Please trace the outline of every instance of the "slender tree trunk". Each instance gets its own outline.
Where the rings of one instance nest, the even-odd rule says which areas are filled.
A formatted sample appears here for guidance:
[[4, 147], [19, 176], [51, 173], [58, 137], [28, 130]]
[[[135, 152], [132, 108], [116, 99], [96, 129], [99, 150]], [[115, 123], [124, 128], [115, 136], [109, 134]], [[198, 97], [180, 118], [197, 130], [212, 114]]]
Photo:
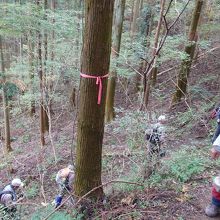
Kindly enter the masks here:
[[[32, 35], [33, 35], [32, 31], [29, 31], [28, 38], [28, 55], [29, 71], [30, 85], [30, 89], [33, 96], [34, 94], [34, 84], [33, 86], [34, 78], [34, 62], [33, 64], [34, 58], [34, 46], [32, 41], [33, 41]], [[30, 108], [30, 112], [31, 118], [35, 113], [35, 101], [33, 97], [31, 99]]]
[[[145, 50], [145, 54], [144, 56], [145, 60], [141, 60], [139, 67], [139, 72], [142, 73], [146, 70], [147, 66], [147, 61], [146, 63], [147, 58], [148, 50], [149, 52], [150, 42], [150, 38], [152, 31], [153, 16], [154, 16], [152, 8], [153, 8], [154, 5], [155, 4], [150, 1], [149, 0], [147, 6], [149, 9], [147, 10], [149, 10], [146, 14], [145, 20], [146, 26], [146, 32], [145, 30], [146, 36], [146, 40], [144, 44], [142, 45], [146, 48]], [[142, 79], [141, 75], [137, 73], [134, 78], [135, 84], [134, 92], [136, 93], [140, 91], [141, 85], [142, 84], [141, 79]]]
[[[51, 60], [53, 63], [54, 59], [54, 55], [55, 57], [54, 50], [55, 36], [55, 32], [54, 27], [52, 31], [51, 42], [52, 43], [51, 50]], [[53, 12], [54, 14], [56, 7], [56, 0], [51, 0], [51, 9]], [[55, 22], [55, 18], [52, 18], [52, 23], [54, 26]], [[51, 72], [53, 75], [53, 64], [52, 66]]]
[[130, 31], [131, 32], [132, 23], [134, 14], [134, 10], [135, 0], [132, 0], [131, 5], [131, 14], [129, 22], [131, 23], [129, 25]]
[[[51, 66], [51, 79], [52, 79], [54, 74], [55, 74], [54, 72], [54, 68], [55, 52], [55, 27], [53, 27], [51, 38], [51, 61], [52, 65]], [[53, 88], [53, 80], [51, 80], [48, 83], [48, 89], [49, 94], [52, 94]], [[57, 4], [56, 0], [51, 0], [51, 9], [55, 14], [56, 4]], [[52, 103], [52, 97], [50, 97], [48, 101], [49, 102], [48, 105], [49, 106], [50, 114], [53, 114]], [[54, 26], [55, 22], [55, 18], [52, 18], [52, 23]]]
[[[134, 88], [134, 93], [139, 93], [137, 92], [141, 91], [141, 80], [142, 76], [140, 74], [136, 73], [134, 77], [134, 85], [135, 83]], [[141, 73], [143, 72], [143, 67], [142, 69], [144, 61], [140, 61], [138, 72]]]
[[[102, 147], [104, 128], [104, 121], [105, 105], [107, 82], [107, 78], [101, 78], [102, 84], [102, 97], [100, 105], [97, 102], [97, 96], [100, 88], [96, 84], [96, 79], [92, 78], [81, 78], [80, 89], [79, 112], [77, 130], [77, 149], [75, 189], [76, 195], [81, 196], [88, 192], [88, 191], [101, 184]], [[85, 0], [85, 17], [84, 40], [82, 54], [81, 72], [94, 77], [99, 76], [103, 76], [108, 73], [109, 69], [111, 46], [111, 31], [112, 27], [113, 5], [114, 1], [110, 0], [101, 1], [99, 0]], [[99, 188], [90, 196], [97, 198], [103, 195], [103, 189]]]
[[23, 64], [23, 39], [21, 36], [19, 42], [20, 48], [19, 47], [20, 54], [20, 58]]
[[140, 12], [143, 8], [144, 0], [141, 0], [140, 3]]
[[[123, 23], [124, 14], [125, 6], [125, 0], [116, 0], [115, 3], [115, 7], [114, 11], [115, 11], [113, 22], [113, 26], [112, 47], [112, 56], [113, 58], [117, 58], [119, 56], [121, 39]], [[116, 68], [113, 68], [113, 69], [108, 80], [107, 89], [106, 109], [105, 115], [106, 117], [106, 121], [108, 122], [114, 119], [115, 115], [114, 109], [114, 105], [115, 89], [116, 85], [117, 73]], [[117, 67], [117, 62], [116, 65]]]
[[134, 7], [134, 11], [133, 18], [131, 26], [131, 38], [132, 38], [136, 35], [137, 31], [137, 18], [139, 17], [140, 9], [140, 0], [135, 0]]
[[4, 62], [3, 49], [3, 45], [1, 35], [0, 38], [0, 45], [1, 61], [1, 65], [2, 79], [3, 83], [2, 84], [3, 88], [2, 90], [3, 102], [4, 118], [5, 136], [5, 152], [7, 153], [11, 151], [12, 151], [10, 137], [10, 131], [9, 110], [8, 100], [7, 93], [6, 82], [5, 69]]
[[187, 91], [187, 82], [189, 75], [193, 57], [194, 57], [194, 54], [196, 46], [197, 38], [198, 38], [197, 33], [197, 28], [202, 10], [203, 0], [197, 0], [195, 6], [194, 12], [193, 14], [189, 32], [187, 45], [185, 47], [185, 53], [187, 54], [187, 58], [185, 58], [182, 62], [180, 69], [179, 75], [178, 76], [176, 90], [173, 96], [172, 101], [172, 105], [181, 101], [181, 98], [186, 95]]
[[70, 109], [73, 110], [74, 110], [74, 108], [76, 105], [76, 89], [73, 85], [72, 90], [70, 96], [70, 100], [69, 98], [70, 104]]
[[[79, 64], [80, 57], [80, 53], [79, 55], [80, 48], [81, 32], [79, 31], [78, 30], [77, 35], [75, 38], [75, 62], [74, 64], [76, 69], [77, 69], [81, 68], [79, 67], [80, 63]], [[74, 107], [76, 107], [77, 91], [76, 86], [74, 85], [72, 85], [72, 90], [70, 94], [70, 109], [73, 110], [74, 110]], [[76, 0], [74, 6], [75, 10], [78, 11], [78, 14], [77, 16], [79, 20], [81, 19], [82, 15], [80, 12], [82, 8], [82, 0]], [[77, 29], [80, 30], [80, 22], [79, 22], [75, 25], [77, 25]]]
[[161, 27], [162, 25], [163, 14], [166, 0], [161, 0], [160, 5], [160, 15], [157, 26], [156, 33], [155, 32], [154, 46], [152, 54], [153, 58], [155, 56], [154, 62], [153, 63], [153, 67], [148, 77], [146, 86], [146, 90], [144, 92], [144, 97], [145, 107], [147, 107], [149, 100], [150, 90], [151, 85], [156, 83], [157, 69], [156, 65], [157, 59], [156, 51], [157, 51], [159, 39]]
[[[46, 107], [50, 105], [49, 100], [49, 91], [48, 84], [46, 80], [47, 72], [47, 67], [48, 49], [48, 36], [47, 31], [48, 30], [44, 29], [44, 63], [43, 74], [45, 97], [44, 111], [43, 114], [44, 112], [44, 132], [49, 131], [49, 124], [48, 113], [46, 109], [49, 109]], [[47, 0], [44, 0], [44, 20], [47, 21], [47, 16], [46, 11], [48, 7], [48, 3]]]
[[45, 131], [44, 122], [44, 83], [42, 67], [42, 58], [41, 41], [41, 33], [39, 33], [38, 40], [39, 40], [38, 45], [38, 53], [39, 65], [39, 69], [40, 85], [40, 95], [41, 93], [40, 102], [40, 127], [41, 141], [41, 145], [44, 146], [45, 144], [45, 139], [44, 135]]
[[[40, 115], [40, 132], [41, 146], [43, 146], [45, 145], [45, 141], [44, 132], [45, 132], [44, 125], [44, 82], [43, 69], [42, 52], [42, 36], [40, 28], [40, 23], [37, 31], [38, 43], [38, 73], [40, 80]], [[39, 0], [36, 1], [37, 5], [40, 9], [41, 5], [41, 1]]]

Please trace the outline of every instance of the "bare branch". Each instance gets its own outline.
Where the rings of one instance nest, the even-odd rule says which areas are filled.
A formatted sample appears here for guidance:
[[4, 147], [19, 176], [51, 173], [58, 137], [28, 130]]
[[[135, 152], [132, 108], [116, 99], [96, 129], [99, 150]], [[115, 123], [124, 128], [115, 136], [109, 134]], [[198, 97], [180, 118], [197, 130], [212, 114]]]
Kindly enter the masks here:
[[[168, 22], [167, 24], [166, 16], [170, 8], [173, 1], [174, 0], [170, 0], [169, 4], [168, 5], [167, 9], [164, 15], [162, 15], [164, 21], [164, 25], [166, 29], [166, 33], [165, 34], [161, 39], [157, 48], [153, 55], [153, 56], [148, 65], [146, 69], [143, 73], [144, 74], [143, 81], [144, 93], [146, 92], [147, 84], [147, 79], [151, 73], [152, 69], [153, 69], [153, 65], [155, 62], [156, 58], [161, 50], [171, 29], [176, 23], [179, 19], [182, 14], [188, 5], [190, 1], [191, 0], [188, 0], [186, 4], [185, 5], [182, 10], [171, 25], [168, 28]], [[143, 102], [141, 106], [143, 106], [144, 100], [144, 95], [143, 97]]]
[[172, 4], [173, 0], [171, 0], [169, 3], [169, 4], [165, 13], [164, 16], [166, 16], [169, 11], [170, 8]]
[[[144, 187], [143, 186], [145, 185], [141, 184], [138, 184], [140, 183], [126, 181], [120, 180], [111, 180], [94, 188], [81, 197], [74, 205], [73, 208], [77, 206], [80, 202], [93, 192], [102, 187], [112, 183], [122, 183], [136, 185]], [[73, 195], [71, 195], [67, 197], [61, 205], [56, 208], [56, 209], [43, 219], [41, 220], [46, 220], [59, 209], [62, 205], [68, 201], [68, 199]]]
[[[198, 55], [197, 59], [201, 59], [202, 58], [206, 55], [216, 50], [220, 49], [220, 47], [215, 47], [211, 49], [199, 55]], [[158, 76], [168, 72], [180, 66], [179, 65], [179, 64], [176, 65], [163, 71], [159, 73], [158, 72]], [[191, 67], [192, 68], [196, 67], [195, 66], [195, 65]]]
[[170, 26], [168, 29], [170, 30], [176, 23], [179, 19], [180, 17], [183, 13], [191, 0], [188, 0], [187, 2], [180, 13], [179, 14], [175, 20]]
[[[148, 66], [146, 70], [145, 69], [144, 74], [146, 74], [147, 75], [150, 69], [150, 67], [152, 64], [155, 58], [156, 55], [157, 57], [159, 53], [163, 46], [165, 42], [167, 37], [170, 30], [176, 23], [179, 20], [180, 16], [181, 16], [188, 5], [190, 1], [191, 0], [188, 0], [184, 7], [173, 23], [172, 23], [169, 28], [166, 20], [166, 17], [168, 10], [166, 12], [164, 16], [163, 14], [163, 17], [166, 29], [166, 32], [163, 38], [161, 38], [159, 45], [159, 47], [157, 49], [155, 54], [150, 61]], [[170, 7], [173, 0], [171, 0], [169, 4], [168, 8]]]
[[167, 31], [169, 29], [168, 24], [166, 18], [166, 16], [163, 16], [164, 24]]
[[[143, 77], [143, 74], [136, 69], [131, 65], [129, 64], [126, 58], [126, 57], [121, 54], [120, 55], [120, 56], [124, 58], [125, 60], [125, 62], [127, 65], [129, 67], [139, 75], [142, 77]], [[116, 50], [113, 49], [115, 48], [111, 48], [113, 52], [119, 55], [119, 54]], [[145, 58], [140, 58], [143, 59]], [[147, 62], [146, 59], [145, 61]]]

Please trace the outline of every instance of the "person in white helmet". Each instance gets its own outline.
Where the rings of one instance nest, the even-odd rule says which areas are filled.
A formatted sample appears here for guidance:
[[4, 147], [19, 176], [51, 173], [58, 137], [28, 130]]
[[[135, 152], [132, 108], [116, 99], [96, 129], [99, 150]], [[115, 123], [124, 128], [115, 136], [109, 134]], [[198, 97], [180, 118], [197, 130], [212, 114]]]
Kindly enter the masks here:
[[56, 196], [55, 201], [55, 205], [56, 207], [60, 205], [62, 201], [63, 197], [65, 194], [66, 193], [70, 193], [72, 191], [73, 183], [75, 175], [74, 169], [73, 165], [68, 165], [67, 167], [60, 170], [58, 172], [56, 176], [56, 181], [59, 187], [59, 191], [60, 191], [58, 196]]
[[156, 170], [160, 164], [160, 159], [165, 156], [165, 155], [164, 145], [166, 133], [165, 135], [166, 130], [165, 125], [167, 121], [165, 115], [160, 115], [162, 116], [159, 116], [156, 123], [148, 125], [148, 127], [145, 132], [145, 139], [147, 142], [147, 152], [146, 156], [147, 160], [145, 165], [143, 165], [143, 169], [142, 171], [144, 179], [144, 180], [148, 178], [152, 173], [152, 172]]
[[0, 193], [0, 204], [4, 206], [5, 210], [8, 212], [16, 212], [16, 208], [17, 194], [19, 190], [20, 189], [22, 188], [24, 184], [23, 183], [19, 178], [16, 178], [12, 180], [10, 184], [6, 185]]
[[162, 151], [161, 147], [165, 140], [165, 135], [166, 130], [165, 125], [167, 121], [165, 115], [160, 115], [157, 120], [157, 123], [154, 124], [150, 126], [149, 127], [145, 132], [145, 138], [148, 142], [148, 152], [150, 157], [155, 156], [160, 156], [160, 157], [164, 156], [164, 151]]

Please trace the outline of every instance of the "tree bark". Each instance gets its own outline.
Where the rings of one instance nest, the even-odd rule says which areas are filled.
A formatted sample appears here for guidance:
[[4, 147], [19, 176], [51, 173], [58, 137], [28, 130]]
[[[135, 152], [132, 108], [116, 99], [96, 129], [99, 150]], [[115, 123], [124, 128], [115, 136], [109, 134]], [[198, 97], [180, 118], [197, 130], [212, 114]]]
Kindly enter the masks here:
[[137, 31], [137, 18], [139, 17], [140, 9], [140, 0], [135, 0], [134, 5], [134, 10], [132, 22], [131, 27], [131, 38], [132, 38], [136, 35]]
[[197, 38], [197, 28], [202, 10], [203, 0], [197, 0], [195, 6], [194, 12], [193, 14], [188, 37], [188, 41], [185, 47], [185, 52], [187, 56], [182, 62], [178, 76], [176, 90], [173, 96], [171, 105], [172, 105], [181, 101], [181, 98], [185, 96], [187, 92], [187, 83], [194, 54], [196, 46]]
[[[125, 0], [116, 0], [115, 3], [115, 7], [114, 11], [115, 11], [113, 22], [113, 27], [112, 46], [113, 50], [112, 51], [112, 57], [115, 58], [119, 57], [120, 48], [122, 31], [124, 15], [125, 5]], [[109, 76], [107, 87], [107, 91], [106, 108], [105, 116], [107, 123], [115, 118], [114, 105], [115, 91], [117, 76], [117, 72], [115, 66]], [[116, 65], [117, 67], [117, 62]]]
[[4, 118], [5, 136], [5, 152], [8, 153], [12, 150], [10, 138], [10, 129], [9, 112], [9, 108], [7, 94], [6, 82], [5, 69], [4, 63], [3, 48], [2, 38], [0, 35], [0, 44], [1, 62], [2, 79], [3, 81], [2, 85], [3, 89], [2, 91], [3, 101]]
[[[102, 97], [100, 105], [97, 104], [98, 87], [96, 84], [96, 79], [90, 78], [81, 78], [80, 88], [79, 112], [77, 130], [77, 148], [76, 152], [77, 156], [76, 163], [76, 168], [75, 191], [76, 195], [81, 196], [88, 192], [88, 191], [101, 184], [102, 147], [104, 128], [104, 123], [105, 103], [107, 82], [107, 78], [102, 78]], [[107, 74], [109, 70], [111, 42], [111, 36], [113, 9], [113, 5], [114, 1], [110, 0], [101, 1], [97, 0], [85, 0], [85, 19], [84, 38], [82, 54], [81, 73], [93, 76], [103, 76]], [[97, 198], [103, 195], [103, 189], [99, 188], [90, 196]]]

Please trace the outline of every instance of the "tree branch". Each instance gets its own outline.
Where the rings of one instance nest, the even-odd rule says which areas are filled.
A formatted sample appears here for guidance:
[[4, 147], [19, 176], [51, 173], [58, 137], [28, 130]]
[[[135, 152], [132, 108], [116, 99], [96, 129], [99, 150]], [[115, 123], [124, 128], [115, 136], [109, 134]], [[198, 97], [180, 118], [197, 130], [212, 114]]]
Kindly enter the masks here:
[[[184, 7], [173, 23], [172, 23], [169, 28], [166, 20], [166, 17], [168, 10], [166, 12], [164, 16], [163, 14], [163, 17], [165, 25], [166, 31], [165, 35], [161, 39], [159, 45], [159, 47], [157, 49], [155, 54], [149, 62], [149, 64], [145, 71], [144, 70], [144, 75], [145, 75], [149, 76], [148, 75], [150, 71], [148, 70], [152, 69], [149, 67], [152, 65], [155, 58], [155, 57], [159, 55], [159, 53], [163, 46], [165, 42], [170, 30], [176, 23], [179, 19], [182, 14], [188, 5], [190, 1], [191, 0], [188, 0]], [[168, 7], [169, 8], [173, 0], [171, 0]]]
[[[120, 180], [111, 180], [94, 188], [81, 197], [74, 205], [73, 208], [77, 206], [81, 201], [93, 192], [102, 187], [112, 183], [122, 183], [136, 185], [144, 187], [143, 186], [145, 185], [133, 182], [126, 181]], [[62, 205], [68, 201], [68, 199], [73, 195], [71, 195], [67, 197], [61, 205], [56, 208], [56, 209], [43, 219], [41, 220], [46, 220], [59, 209]]]

